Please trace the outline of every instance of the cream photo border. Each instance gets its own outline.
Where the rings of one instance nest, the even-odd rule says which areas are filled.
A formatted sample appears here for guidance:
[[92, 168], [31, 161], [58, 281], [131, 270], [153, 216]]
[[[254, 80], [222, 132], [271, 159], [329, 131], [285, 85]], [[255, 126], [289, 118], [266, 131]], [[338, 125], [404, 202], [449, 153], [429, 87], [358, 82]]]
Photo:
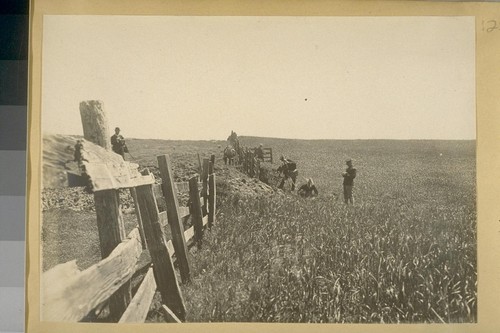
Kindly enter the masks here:
[[[497, 301], [500, 295], [500, 265], [498, 259], [500, 239], [500, 205], [496, 202], [500, 195], [500, 84], [500, 29], [489, 29], [496, 21], [500, 28], [500, 3], [481, 3], [406, 1], [343, 1], [255, 0], [251, 1], [229, 0], [200, 1], [192, 0], [119, 0], [32, 0], [30, 10], [30, 28], [29, 85], [27, 210], [26, 323], [26, 333], [87, 332], [164, 332], [166, 328], [171, 332], [211, 331], [216, 332], [314, 332], [330, 332], [335, 329], [344, 332], [497, 332], [500, 328], [500, 308]], [[478, 254], [478, 323], [474, 324], [283, 324], [246, 323], [189, 323], [181, 325], [167, 324], [112, 324], [40, 322], [40, 264], [41, 178], [42, 165], [41, 146], [41, 85], [43, 18], [45, 14], [62, 15], [167, 15], [198, 16], [474, 16], [476, 24], [476, 101], [477, 123], [477, 220]]]

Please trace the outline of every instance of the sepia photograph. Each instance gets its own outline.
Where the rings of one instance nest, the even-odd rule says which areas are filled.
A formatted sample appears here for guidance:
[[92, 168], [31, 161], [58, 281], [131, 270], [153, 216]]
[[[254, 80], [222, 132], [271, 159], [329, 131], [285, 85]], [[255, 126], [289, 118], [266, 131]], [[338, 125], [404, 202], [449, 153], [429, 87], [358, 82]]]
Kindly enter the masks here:
[[43, 15], [41, 90], [40, 269], [40, 321], [99, 323], [204, 323], [473, 324], [478, 322], [478, 266], [476, 150], [476, 31], [475, 16], [241, 16]]

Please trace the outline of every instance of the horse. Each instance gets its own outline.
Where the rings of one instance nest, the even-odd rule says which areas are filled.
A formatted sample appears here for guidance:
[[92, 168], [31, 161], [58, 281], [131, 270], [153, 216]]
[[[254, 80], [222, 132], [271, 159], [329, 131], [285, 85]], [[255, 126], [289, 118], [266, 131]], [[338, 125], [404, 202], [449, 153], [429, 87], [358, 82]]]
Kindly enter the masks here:
[[237, 153], [235, 149], [231, 146], [226, 146], [226, 147], [224, 150], [224, 157], [223, 157], [225, 164], [234, 165], [234, 158], [236, 157]]

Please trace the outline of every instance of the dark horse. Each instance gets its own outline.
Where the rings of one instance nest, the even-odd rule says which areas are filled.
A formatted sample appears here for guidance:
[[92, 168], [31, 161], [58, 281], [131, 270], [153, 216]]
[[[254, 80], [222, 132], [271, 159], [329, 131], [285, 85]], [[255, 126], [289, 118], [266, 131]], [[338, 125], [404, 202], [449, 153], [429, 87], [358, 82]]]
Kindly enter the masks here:
[[231, 146], [226, 146], [226, 148], [224, 150], [224, 157], [223, 157], [225, 164], [234, 165], [235, 161], [234, 160], [237, 155], [237, 153], [235, 149]]

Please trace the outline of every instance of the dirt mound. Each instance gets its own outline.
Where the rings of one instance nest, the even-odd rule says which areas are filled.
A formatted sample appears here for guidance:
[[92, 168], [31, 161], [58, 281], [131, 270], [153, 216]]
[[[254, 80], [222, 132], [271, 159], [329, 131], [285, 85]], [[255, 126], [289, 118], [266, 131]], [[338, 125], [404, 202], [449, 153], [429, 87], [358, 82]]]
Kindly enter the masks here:
[[69, 186], [72, 179], [78, 178], [80, 171], [78, 165], [74, 160], [74, 147], [77, 140], [82, 139], [82, 137], [75, 136], [53, 135], [44, 135], [42, 148], [43, 150], [43, 166], [42, 183], [44, 188], [60, 188]]
[[260, 165], [260, 171], [259, 180], [272, 187], [275, 188], [277, 187], [281, 180], [281, 176], [280, 175], [276, 170], [276, 165], [274, 165], [268, 162], [261, 162]]
[[[74, 147], [77, 140], [82, 140], [81, 136], [55, 135], [45, 135], [43, 139], [43, 175], [42, 210], [44, 211], [54, 208], [69, 209], [79, 211], [94, 211], [93, 195], [85, 192], [83, 188], [84, 184], [79, 184], [71, 180], [79, 178], [80, 172], [78, 165], [73, 161]], [[242, 196], [254, 196], [269, 195], [277, 193], [276, 187], [280, 179], [270, 163], [261, 163], [261, 181], [250, 177], [240, 172], [233, 166], [226, 166], [221, 159], [217, 159], [214, 167], [217, 183], [217, 197], [223, 197], [235, 193]], [[172, 167], [175, 182], [185, 182], [199, 171], [199, 165], [191, 150], [202, 147], [199, 142], [191, 143], [185, 142], [183, 147], [176, 143], [177, 147], [175, 155], [171, 157]], [[161, 150], [168, 150], [168, 146], [162, 141], [154, 142], [156, 147], [151, 147], [151, 140], [145, 140], [133, 139], [134, 152], [140, 155], [138, 159], [133, 161], [139, 164], [139, 170], [148, 169], [155, 177], [157, 183], [161, 183], [160, 173], [155, 160], [155, 154]], [[84, 142], [86, 153], [85, 158], [97, 161], [104, 159], [109, 155], [100, 156], [101, 147], [95, 147], [92, 143]], [[133, 210], [133, 202], [128, 190], [120, 190], [122, 209], [126, 212]], [[188, 192], [178, 194], [179, 205], [186, 206], [188, 199]], [[150, 159], [142, 158], [141, 154], [147, 154], [151, 149]], [[207, 152], [200, 148], [200, 152], [206, 156]], [[207, 144], [210, 154], [213, 147]], [[196, 144], [196, 147], [191, 147], [190, 144]]]
[[[73, 188], [50, 189], [42, 189], [42, 211], [56, 208], [59, 209], [67, 209], [75, 211], [95, 211], [94, 197], [93, 194], [89, 194], [83, 187], [71, 187]], [[124, 213], [131, 213], [133, 208], [133, 200], [128, 191], [122, 190], [120, 192], [120, 198], [121, 208]]]
[[237, 193], [242, 196], [256, 196], [273, 194], [277, 191], [274, 188], [255, 178], [251, 178], [245, 174], [240, 172], [234, 166], [216, 165], [215, 169], [217, 180], [217, 193], [221, 195], [228, 195], [233, 193]]

